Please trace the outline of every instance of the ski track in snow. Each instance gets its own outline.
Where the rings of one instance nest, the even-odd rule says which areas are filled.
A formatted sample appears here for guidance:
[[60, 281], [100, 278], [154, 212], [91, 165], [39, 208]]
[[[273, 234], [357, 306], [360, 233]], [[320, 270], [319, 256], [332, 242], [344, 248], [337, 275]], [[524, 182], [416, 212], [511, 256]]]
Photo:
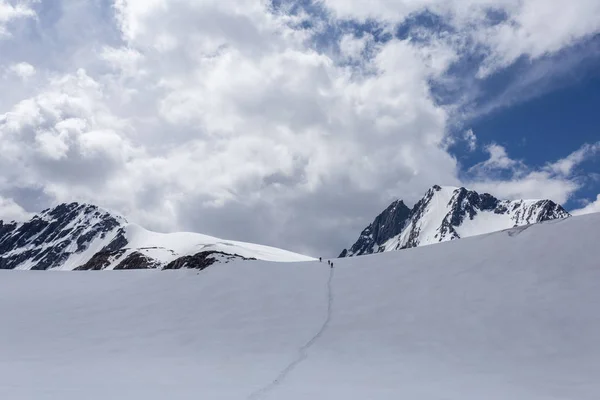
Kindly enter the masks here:
[[330, 323], [332, 315], [333, 297], [332, 283], [334, 275], [334, 268], [330, 266], [330, 272], [327, 285], [328, 295], [328, 300], [327, 317], [319, 330], [305, 345], [300, 348], [298, 357], [285, 367], [274, 380], [265, 386], [252, 393], [247, 399], [250, 400], [259, 400], [282, 384], [289, 374], [300, 364], [308, 358], [308, 351], [319, 339], [327, 329]]

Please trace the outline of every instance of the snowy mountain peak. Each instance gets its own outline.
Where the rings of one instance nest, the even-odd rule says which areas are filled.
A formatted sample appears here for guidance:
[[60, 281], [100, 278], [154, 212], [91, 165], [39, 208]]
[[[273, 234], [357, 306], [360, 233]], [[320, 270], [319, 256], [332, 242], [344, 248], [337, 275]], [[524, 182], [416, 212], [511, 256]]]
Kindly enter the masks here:
[[112, 221], [120, 224], [127, 223], [127, 220], [123, 217], [113, 212], [104, 209], [92, 204], [84, 203], [73, 202], [69, 203], [63, 203], [56, 206], [42, 211], [37, 217], [46, 220], [77, 220], [81, 222], [87, 221], [92, 223], [99, 221]]
[[208, 236], [194, 233], [184, 233], [162, 234], [148, 231], [141, 227], [130, 223], [123, 217], [94, 205], [78, 203], [65, 203], [43, 211], [25, 223], [4, 223], [0, 220], [0, 269], [30, 269], [41, 270], [52, 269], [75, 270], [168, 268], [194, 267], [203, 268], [215, 262], [228, 262], [234, 259], [261, 259], [273, 261], [293, 261], [308, 260], [312, 258], [278, 249], [239, 242], [231, 242]]
[[115, 235], [117, 230], [128, 221], [92, 205], [76, 203], [65, 203], [44, 211], [33, 217], [29, 222], [4, 225], [0, 224], [0, 259], [0, 269], [37, 269], [42, 270], [63, 267], [73, 267], [90, 252], [97, 251], [102, 244], [107, 244]]
[[349, 255], [368, 254], [378, 252], [380, 245], [384, 243], [387, 239], [400, 234], [407, 221], [411, 210], [406, 206], [402, 200], [396, 200], [389, 207], [376, 217], [374, 221], [366, 228], [362, 231], [358, 240], [349, 250], [344, 250], [339, 257], [345, 257]]
[[[356, 243], [348, 250], [341, 251], [340, 258], [409, 248], [467, 237], [553, 219], [569, 217], [569, 213], [551, 200], [500, 200], [487, 193], [481, 194], [463, 187], [455, 187], [435, 185], [425, 193], [423, 198], [416, 203], [412, 209], [405, 208], [398, 214], [396, 205], [400, 202], [395, 202], [376, 218], [374, 222], [362, 232]], [[394, 226], [387, 226], [384, 232], [372, 233], [380, 225], [382, 220], [393, 220]]]

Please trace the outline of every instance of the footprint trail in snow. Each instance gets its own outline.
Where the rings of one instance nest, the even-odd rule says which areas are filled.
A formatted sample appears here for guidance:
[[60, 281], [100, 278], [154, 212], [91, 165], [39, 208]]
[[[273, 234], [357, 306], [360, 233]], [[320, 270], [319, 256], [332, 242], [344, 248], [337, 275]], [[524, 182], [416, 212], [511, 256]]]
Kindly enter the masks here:
[[254, 392], [248, 397], [248, 400], [257, 400], [262, 398], [283, 383], [287, 376], [300, 364], [308, 358], [308, 350], [314, 345], [327, 329], [331, 320], [332, 315], [333, 299], [332, 283], [334, 275], [334, 268], [330, 268], [330, 272], [327, 285], [328, 295], [327, 317], [319, 330], [306, 344], [299, 349], [298, 357], [284, 368], [274, 380], [265, 386]]

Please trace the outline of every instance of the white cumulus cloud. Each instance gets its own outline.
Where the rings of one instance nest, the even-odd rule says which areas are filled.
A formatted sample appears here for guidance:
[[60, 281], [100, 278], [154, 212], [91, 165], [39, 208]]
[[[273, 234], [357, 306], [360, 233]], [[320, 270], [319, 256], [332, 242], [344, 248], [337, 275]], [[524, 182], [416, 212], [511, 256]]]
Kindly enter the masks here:
[[468, 130], [464, 132], [464, 137], [463, 137], [467, 144], [469, 150], [471, 151], [475, 151], [477, 147], [477, 138], [475, 134], [472, 129]]
[[8, 69], [8, 71], [13, 74], [24, 80], [28, 79], [36, 74], [36, 70], [34, 66], [28, 63], [24, 62], [20, 62], [12, 65]]
[[0, 39], [10, 35], [10, 31], [8, 29], [8, 24], [15, 20], [23, 18], [30, 18], [35, 16], [35, 13], [30, 6], [30, 1], [22, 1], [10, 2], [6, 0], [0, 0]]
[[[598, 150], [598, 143], [591, 144], [585, 144], [579, 149], [573, 152], [564, 158], [548, 164], [540, 168], [530, 168], [521, 161], [511, 159], [504, 147], [494, 144], [487, 147], [489, 159], [477, 165], [470, 169], [477, 177], [468, 184], [476, 189], [495, 194], [508, 199], [551, 199], [559, 203], [564, 203], [570, 199], [576, 191], [582, 187], [582, 181], [576, 171], [576, 167], [593, 157]], [[510, 173], [508, 177], [502, 178], [493, 177], [494, 170], [508, 170]]]
[[[487, 47], [486, 58], [479, 72], [481, 78], [511, 64], [522, 56], [534, 59], [563, 49], [600, 32], [600, 3], [596, 0], [580, 0], [567, 3], [555, 0], [402, 0], [395, 1], [381, 0], [366, 1], [360, 0], [323, 0], [323, 2], [337, 17], [364, 20], [373, 19], [386, 21], [390, 24], [400, 23], [419, 13], [431, 12], [443, 17], [445, 22], [454, 28], [457, 38], [469, 37], [471, 45]], [[465, 45], [463, 40], [453, 42]]]

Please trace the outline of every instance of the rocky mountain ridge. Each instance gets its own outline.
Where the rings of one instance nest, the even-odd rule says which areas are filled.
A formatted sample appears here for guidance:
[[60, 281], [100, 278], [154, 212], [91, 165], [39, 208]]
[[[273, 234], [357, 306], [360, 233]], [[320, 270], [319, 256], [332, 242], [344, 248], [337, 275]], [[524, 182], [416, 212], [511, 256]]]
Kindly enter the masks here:
[[129, 223], [125, 218], [90, 204], [70, 203], [45, 210], [24, 223], [0, 221], [0, 269], [63, 270], [103, 270], [148, 269], [155, 268], [170, 269], [189, 268], [202, 269], [216, 262], [225, 263], [235, 260], [302, 261], [312, 258], [275, 248], [242, 242], [229, 241], [194, 233], [181, 233], [163, 234], [149, 231], [137, 225]]
[[385, 210], [366, 228], [362, 231], [358, 239], [350, 248], [342, 251], [339, 257], [349, 257], [410, 248], [467, 237], [570, 216], [564, 208], [550, 200], [500, 200], [487, 193], [481, 194], [465, 188], [445, 187], [435, 185], [410, 209], [400, 200], [395, 201]]

